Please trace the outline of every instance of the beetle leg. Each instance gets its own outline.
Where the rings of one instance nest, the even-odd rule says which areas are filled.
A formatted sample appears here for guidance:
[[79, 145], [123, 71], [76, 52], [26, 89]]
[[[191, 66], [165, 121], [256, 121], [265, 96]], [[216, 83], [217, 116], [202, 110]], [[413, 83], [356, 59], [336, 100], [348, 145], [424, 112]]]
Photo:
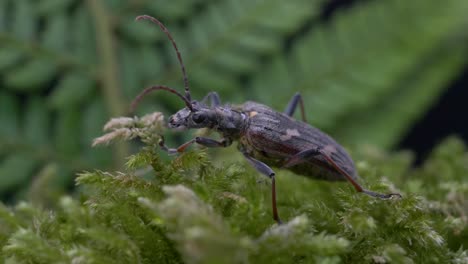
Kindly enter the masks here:
[[221, 105], [221, 101], [219, 96], [218, 93], [213, 91], [214, 92], [209, 92], [201, 101], [201, 103], [205, 104], [208, 99], [210, 99], [211, 107], [215, 107]]
[[184, 152], [186, 148], [195, 143], [199, 144], [206, 147], [227, 147], [231, 145], [232, 144], [232, 140], [228, 138], [224, 138], [220, 141], [215, 140], [213, 139], [201, 137], [197, 137], [181, 145], [177, 148], [169, 148], [165, 145], [163, 136], [160, 138], [159, 144], [161, 148], [162, 149], [170, 154], [174, 154]]
[[275, 177], [275, 173], [269, 166], [262, 162], [250, 156], [246, 153], [242, 151], [242, 153], [247, 160], [256, 170], [262, 174], [267, 176], [268, 177], [272, 180], [272, 204], [273, 218], [278, 224], [282, 224], [282, 222], [279, 216], [277, 208], [276, 199], [276, 190]]
[[384, 194], [375, 192], [365, 189], [350, 175], [336, 164], [331, 157], [322, 150], [319, 150], [324, 158], [339, 172], [353, 185], [356, 190], [356, 191], [364, 193], [370, 196], [379, 198], [386, 199], [390, 198], [394, 196], [401, 198], [401, 195], [398, 193], [394, 193]]
[[220, 141], [215, 140], [213, 139], [201, 137], [196, 137], [194, 140], [196, 141], [194, 142], [203, 146], [212, 148], [215, 147], [227, 147], [231, 145], [232, 144], [232, 140], [229, 138], [224, 138]]
[[176, 153], [182, 152], [190, 145], [194, 143], [194, 139], [191, 140], [183, 144], [177, 148], [170, 148], [166, 146], [164, 137], [162, 135], [161, 138], [159, 141], [159, 145], [161, 149], [167, 152], [171, 155], [178, 154]]
[[300, 152], [292, 157], [286, 161], [284, 167], [288, 167], [293, 166], [299, 163], [307, 161], [308, 158], [320, 155], [336, 170], [348, 180], [352, 184], [356, 191], [364, 193], [370, 196], [385, 199], [391, 198], [393, 196], [397, 196], [401, 198], [401, 195], [397, 193], [383, 194], [371, 191], [363, 188], [350, 174], [345, 171], [339, 166], [336, 163], [331, 157], [320, 148], [314, 148], [316, 149], [311, 149]]
[[314, 149], [310, 149], [302, 151], [287, 159], [283, 167], [286, 168], [296, 165], [305, 161], [309, 158], [316, 156], [321, 154], [320, 150], [322, 150], [320, 148], [316, 148]]
[[243, 153], [244, 156], [247, 160], [257, 171], [266, 176], [270, 178], [274, 177], [275, 175], [275, 173], [269, 166], [262, 162], [252, 157], [245, 153]]
[[293, 115], [297, 107], [298, 103], [300, 104], [302, 119], [304, 122], [308, 122], [306, 121], [305, 110], [303, 100], [301, 95], [298, 91], [292, 98], [288, 104], [284, 112], [286, 115], [291, 116]]

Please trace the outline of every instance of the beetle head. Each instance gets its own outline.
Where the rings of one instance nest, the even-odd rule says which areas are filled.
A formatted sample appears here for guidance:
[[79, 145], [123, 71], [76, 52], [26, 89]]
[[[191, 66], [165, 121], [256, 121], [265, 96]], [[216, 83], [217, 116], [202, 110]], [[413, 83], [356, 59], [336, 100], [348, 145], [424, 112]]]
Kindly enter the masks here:
[[216, 124], [216, 117], [215, 110], [211, 109], [204, 105], [199, 104], [198, 102], [194, 101], [192, 104], [192, 110], [187, 107], [180, 110], [170, 117], [168, 125], [171, 128], [181, 129], [200, 128], [213, 128]]

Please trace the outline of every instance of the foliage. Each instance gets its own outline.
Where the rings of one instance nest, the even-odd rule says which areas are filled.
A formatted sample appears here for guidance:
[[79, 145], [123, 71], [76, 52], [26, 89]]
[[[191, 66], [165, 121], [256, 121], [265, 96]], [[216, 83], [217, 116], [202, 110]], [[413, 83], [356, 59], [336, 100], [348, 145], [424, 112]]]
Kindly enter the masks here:
[[[326, 131], [334, 133], [340, 142], [357, 144], [369, 143], [385, 147], [393, 146], [404, 134], [412, 123], [418, 119], [444, 89], [446, 82], [452, 78], [466, 61], [466, 34], [462, 33], [467, 18], [468, 4], [457, 1], [398, 1], [374, 1], [354, 7], [348, 12], [338, 13], [329, 24], [316, 26], [293, 44], [287, 57], [277, 55], [265, 70], [255, 76], [249, 88], [257, 91], [257, 99], [281, 109], [284, 105], [284, 98], [290, 97], [291, 89], [303, 92], [311, 123]], [[266, 87], [274, 92], [264, 93]]]
[[[264, 263], [466, 263], [468, 242], [467, 196], [468, 152], [462, 142], [452, 137], [437, 147], [423, 166], [415, 170], [410, 169], [411, 155], [406, 152], [389, 154], [370, 147], [362, 147], [353, 153], [357, 161], [357, 167], [367, 186], [378, 191], [391, 190], [401, 192], [403, 199], [380, 200], [356, 193], [349, 184], [316, 181], [295, 175], [287, 171], [278, 170], [277, 181], [279, 196], [279, 209], [285, 224], [277, 226], [271, 218], [270, 182], [243, 162], [226, 161], [220, 166], [216, 166], [203, 150], [188, 152], [174, 158], [170, 163], [163, 161], [154, 145], [148, 145], [128, 159], [126, 173], [95, 171], [81, 173], [75, 182], [83, 189], [79, 198], [62, 197], [54, 210], [39, 209], [38, 204], [22, 202], [12, 208], [0, 207], [0, 244], [3, 249], [0, 255], [10, 263]], [[128, 130], [118, 135], [137, 133], [151, 135], [153, 144], [162, 132], [161, 119], [151, 126], [137, 127], [143, 121], [137, 118], [133, 120], [113, 120], [108, 127]], [[144, 173], [147, 166], [152, 168], [148, 176]], [[161, 116], [157, 113], [148, 116]]]

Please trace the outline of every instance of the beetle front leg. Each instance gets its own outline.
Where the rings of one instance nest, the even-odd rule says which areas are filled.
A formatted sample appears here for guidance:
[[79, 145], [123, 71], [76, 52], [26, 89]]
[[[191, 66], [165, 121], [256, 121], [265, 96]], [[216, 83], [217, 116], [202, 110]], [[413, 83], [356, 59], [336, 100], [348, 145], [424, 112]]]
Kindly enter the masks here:
[[320, 155], [337, 171], [342, 175], [352, 184], [356, 191], [364, 193], [370, 196], [385, 199], [391, 198], [393, 196], [397, 196], [401, 198], [401, 195], [397, 193], [383, 194], [371, 191], [363, 188], [350, 174], [345, 171], [326, 153], [320, 148], [314, 148], [316, 149], [311, 149], [300, 152], [287, 160], [284, 167], [290, 167], [300, 163], [305, 162], [310, 158]]
[[272, 180], [272, 204], [273, 218], [278, 224], [282, 224], [282, 222], [279, 216], [277, 208], [276, 197], [275, 173], [269, 166], [262, 162], [250, 156], [245, 152], [241, 151], [244, 156], [247, 160], [256, 170], [262, 174], [267, 176], [268, 177]]
[[224, 138], [220, 141], [215, 140], [213, 139], [201, 137], [197, 137], [193, 139], [188, 141], [177, 148], [169, 148], [165, 145], [163, 136], [160, 138], [159, 144], [161, 148], [170, 154], [183, 153], [186, 149], [186, 148], [195, 143], [199, 144], [206, 147], [227, 147], [231, 145], [232, 144], [232, 140], [228, 138]]
[[304, 122], [308, 122], [306, 120], [305, 110], [303, 100], [301, 95], [299, 92], [295, 94], [288, 104], [284, 112], [286, 115], [291, 116], [293, 115], [296, 109], [298, 104], [300, 104], [302, 119]]
[[[183, 144], [177, 148], [170, 148], [166, 146], [164, 137], [162, 135], [159, 141], [159, 145], [161, 149], [167, 152], [171, 155], [178, 154], [176, 153], [182, 152], [186, 149], [185, 148], [192, 144], [193, 143], [192, 141], [194, 140], [191, 140]], [[180, 148], [180, 152], [179, 150]]]
[[229, 138], [224, 138], [220, 141], [215, 140], [213, 139], [202, 137], [196, 137], [194, 140], [196, 141], [194, 142], [203, 146], [211, 148], [218, 147], [227, 147], [231, 145], [232, 144], [232, 140]]

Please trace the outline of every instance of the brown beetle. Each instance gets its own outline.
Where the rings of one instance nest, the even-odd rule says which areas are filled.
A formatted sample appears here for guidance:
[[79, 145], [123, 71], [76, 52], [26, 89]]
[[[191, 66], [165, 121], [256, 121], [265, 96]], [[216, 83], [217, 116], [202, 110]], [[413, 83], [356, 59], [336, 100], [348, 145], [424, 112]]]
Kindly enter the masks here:
[[[371, 196], [385, 199], [395, 196], [402, 197], [397, 193], [383, 194], [364, 189], [357, 181], [358, 176], [352, 159], [342, 146], [329, 136], [318, 129], [306, 123], [303, 101], [299, 93], [295, 94], [282, 114], [267, 106], [254, 102], [247, 102], [239, 106], [222, 105], [217, 92], [211, 92], [200, 102], [191, 99], [188, 80], [180, 53], [174, 40], [165, 26], [159, 20], [145, 15], [137, 17], [137, 20], [147, 19], [158, 25], [169, 38], [176, 52], [181, 68], [184, 80], [185, 90], [185, 96], [172, 88], [160, 85], [147, 88], [134, 99], [131, 106], [132, 110], [145, 95], [154, 90], [163, 90], [173, 93], [182, 99], [187, 106], [170, 117], [168, 124], [170, 128], [209, 128], [218, 132], [223, 136], [220, 141], [203, 137], [197, 137], [183, 144], [177, 148], [169, 148], [164, 144], [164, 140], [159, 141], [162, 149], [172, 154], [183, 152], [186, 148], [194, 143], [207, 147], [228, 147], [235, 141], [239, 141], [238, 148], [245, 158], [258, 171], [272, 179], [272, 204], [274, 221], [281, 223], [277, 210], [276, 201], [275, 173], [269, 166], [287, 168], [297, 174], [330, 181], [337, 181], [348, 180], [357, 191]], [[299, 104], [303, 121], [295, 120], [292, 116]], [[211, 100], [208, 106], [207, 100]]]

